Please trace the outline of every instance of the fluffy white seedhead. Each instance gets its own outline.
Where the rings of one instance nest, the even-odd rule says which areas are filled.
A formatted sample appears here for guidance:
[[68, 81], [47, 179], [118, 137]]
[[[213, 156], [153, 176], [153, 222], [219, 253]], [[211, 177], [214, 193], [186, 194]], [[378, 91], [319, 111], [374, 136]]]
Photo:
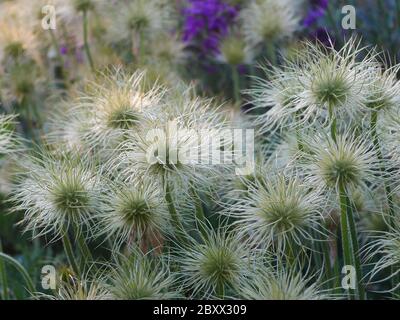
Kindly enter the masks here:
[[59, 281], [55, 290], [53, 294], [41, 294], [37, 295], [37, 299], [54, 300], [106, 300], [110, 299], [110, 295], [108, 291], [102, 283], [98, 279], [92, 280], [87, 277], [82, 277], [82, 279], [79, 279], [72, 276], [68, 276], [65, 280]]
[[387, 231], [390, 220], [388, 204], [384, 185], [377, 186], [372, 186], [372, 188], [365, 189], [358, 188], [349, 192], [348, 195], [353, 205], [355, 210], [358, 214], [359, 218], [357, 225], [357, 230], [359, 230], [359, 237], [361, 241], [365, 243], [375, 236], [373, 235], [377, 232]]
[[305, 173], [307, 182], [319, 189], [330, 190], [338, 190], [339, 186], [341, 185], [348, 190], [366, 187], [367, 182], [375, 185], [379, 184], [380, 166], [375, 150], [370, 137], [367, 132], [363, 135], [358, 135], [353, 131], [346, 131], [336, 137], [336, 143], [330, 135], [321, 130], [318, 132], [311, 132], [302, 136], [303, 146], [303, 151], [299, 153], [299, 166]]
[[90, 119], [88, 111], [83, 109], [71, 108], [73, 101], [68, 101], [59, 105], [60, 114], [55, 115], [50, 121], [49, 126], [49, 132], [46, 136], [47, 142], [55, 148], [61, 150], [68, 152], [72, 152], [87, 153], [93, 150], [93, 147], [90, 142], [91, 132]]
[[[351, 39], [337, 52], [332, 45], [328, 47], [309, 45], [309, 51], [300, 58], [301, 66], [299, 78], [303, 88], [297, 101], [298, 107], [300, 114], [304, 121], [311, 122], [316, 120], [322, 123], [330, 121], [334, 118], [345, 124], [358, 121], [360, 117], [367, 110], [366, 105], [368, 102], [368, 85], [377, 66], [374, 54], [365, 51], [355, 39]], [[361, 60], [360, 53], [367, 53], [366, 57]]]
[[4, 115], [0, 114], [0, 156], [9, 154], [16, 151], [22, 147], [14, 132], [15, 122], [15, 116], [11, 115]]
[[320, 44], [315, 45], [306, 42], [304, 51], [299, 51], [294, 61], [290, 61], [281, 69], [273, 69], [272, 74], [272, 81], [268, 82], [259, 79], [254, 89], [248, 91], [253, 97], [254, 108], [268, 109], [265, 113], [257, 117], [255, 122], [261, 126], [261, 132], [288, 127], [295, 128], [313, 125], [314, 123], [325, 124], [336, 119], [340, 126], [359, 121], [368, 109], [366, 105], [369, 100], [369, 85], [377, 68], [377, 64], [372, 54], [358, 62], [359, 56], [363, 50], [355, 40], [351, 38], [340, 51], [336, 51], [331, 44], [328, 48]]
[[14, 58], [19, 57], [22, 55], [26, 55], [37, 62], [41, 61], [40, 57], [38, 36], [34, 32], [34, 25], [32, 16], [29, 15], [23, 3], [17, 3], [17, 1], [7, 1], [0, 3], [0, 28], [2, 31], [0, 34], [0, 62], [4, 62], [3, 59], [9, 57]]
[[262, 1], [251, 1], [241, 10], [240, 17], [243, 28], [244, 37], [250, 46], [254, 47], [261, 44], [275, 41], [292, 36], [295, 31], [299, 28], [299, 22], [298, 1], [284, 0], [266, 0]]
[[138, 251], [134, 251], [131, 255], [127, 257], [121, 255], [116, 257], [116, 262], [109, 275], [107, 281], [111, 299], [124, 300], [157, 299], [175, 299], [180, 297], [179, 289], [173, 286], [176, 279], [174, 275], [170, 272], [168, 262], [162, 257], [153, 257], [149, 254], [145, 255]]
[[293, 167], [295, 160], [294, 160], [296, 156], [299, 151], [299, 147], [301, 147], [298, 142], [298, 135], [288, 134], [278, 141], [276, 141], [274, 146], [272, 140], [269, 144], [270, 148], [272, 149], [270, 153], [270, 161], [273, 162], [275, 167], [284, 170], [287, 168]]
[[400, 124], [399, 111], [396, 111], [395, 114], [390, 115], [383, 117], [378, 117], [378, 122], [377, 126], [378, 136], [380, 140], [381, 148], [384, 158], [386, 170], [391, 173], [387, 178], [387, 182], [392, 186], [393, 191], [398, 193], [400, 190], [399, 182], [400, 172], [399, 168], [400, 160]]
[[212, 152], [211, 147], [214, 137], [219, 136], [224, 125], [219, 114], [211, 109], [209, 103], [198, 99], [192, 99], [184, 96], [177, 98], [170, 98], [155, 118], [144, 122], [138, 132], [133, 132], [129, 134], [117, 149], [115, 158], [110, 161], [109, 166], [110, 170], [118, 170], [119, 177], [124, 181], [133, 182], [144, 176], [152, 182], [163, 185], [167, 182], [172, 185], [184, 184], [191, 181], [200, 186], [208, 187], [211, 180], [215, 179], [217, 174], [225, 164], [218, 164], [220, 152]]
[[[399, 221], [396, 221], [394, 229], [393, 227], [387, 232], [383, 232], [375, 233], [373, 240], [366, 245], [363, 250], [364, 259], [369, 262], [374, 261], [373, 267], [369, 274], [370, 279], [379, 283], [395, 277], [399, 274], [400, 270], [397, 266], [400, 264], [400, 234]], [[393, 272], [390, 272], [389, 276], [385, 275], [384, 271], [393, 266]], [[393, 288], [391, 288], [387, 291], [393, 291], [400, 287], [400, 283], [396, 283]]]
[[178, 83], [178, 90], [169, 90], [170, 95], [162, 106], [161, 115], [159, 115], [159, 119], [170, 120], [174, 118], [180, 118], [184, 124], [199, 127], [219, 129], [227, 125], [225, 116], [221, 111], [221, 106], [216, 104], [214, 100], [212, 99], [201, 98], [196, 95], [196, 91], [194, 86], [184, 86], [180, 83]]
[[132, 41], [132, 35], [139, 41], [147, 40], [157, 34], [166, 30], [171, 26], [170, 13], [168, 8], [162, 7], [160, 0], [133, 0], [117, 6], [109, 6], [109, 12], [114, 15], [110, 26], [109, 35], [111, 41]]
[[[151, 64], [157, 66], [162, 67], [172, 73], [175, 66], [184, 62], [186, 58], [186, 54], [184, 50], [185, 47], [181, 40], [177, 34], [171, 34], [171, 32], [164, 32], [159, 34], [151, 41], [150, 46], [150, 54]], [[160, 72], [157, 76], [161, 78]], [[157, 80], [160, 81], [161, 79]]]
[[237, 287], [246, 273], [250, 258], [245, 245], [241, 239], [225, 230], [218, 231], [210, 231], [207, 237], [200, 243], [193, 240], [185, 247], [180, 250], [177, 260], [181, 268], [181, 277], [183, 281], [184, 287], [192, 292], [194, 297], [216, 297], [223, 298], [231, 289], [237, 289]]
[[[65, 234], [70, 226], [74, 225], [79, 232], [84, 225], [88, 225], [93, 216], [98, 210], [103, 193], [101, 181], [86, 159], [57, 158], [42, 153], [41, 158], [32, 157], [21, 164], [23, 171], [13, 193], [12, 198], [16, 204], [15, 209], [24, 211], [25, 215], [22, 222], [25, 226], [25, 230], [31, 230], [34, 237], [48, 234], [55, 240]], [[89, 226], [88, 231], [91, 231]]]
[[243, 37], [240, 33], [235, 30], [232, 30], [229, 35], [222, 39], [220, 45], [220, 52], [217, 56], [216, 59], [232, 66], [237, 66], [243, 64], [247, 64], [251, 62], [253, 54], [251, 50]]
[[256, 78], [254, 81], [254, 88], [248, 91], [250, 95], [254, 106], [252, 109], [259, 109], [265, 113], [256, 116], [252, 116], [254, 123], [259, 129], [261, 133], [275, 130], [287, 127], [297, 121], [301, 121], [297, 105], [298, 97], [302, 90], [301, 84], [296, 75], [289, 69], [282, 70], [274, 67], [273, 69], [263, 69], [268, 76], [268, 81], [262, 78]]
[[328, 299], [328, 295], [324, 291], [320, 289], [316, 279], [303, 275], [301, 271], [292, 269], [285, 267], [278, 267], [278, 271], [265, 267], [257, 271], [248, 281], [244, 282], [240, 289], [241, 298], [252, 300], [323, 300]]
[[100, 236], [104, 236], [110, 239], [114, 244], [117, 249], [122, 245], [134, 245], [138, 244], [144, 252], [149, 247], [158, 248], [161, 244], [162, 238], [169, 229], [169, 215], [162, 190], [159, 185], [148, 184], [145, 180], [140, 183], [132, 184], [117, 183], [111, 181], [107, 184], [109, 189], [104, 196], [101, 208], [96, 216], [97, 223], [96, 234]]
[[376, 69], [371, 69], [371, 81], [368, 85], [368, 101], [366, 106], [373, 111], [381, 111], [398, 116], [398, 112], [400, 103], [400, 83], [397, 78], [398, 73], [400, 68], [400, 65], [396, 65], [390, 68], [386, 66], [377, 65]]
[[225, 209], [224, 213], [237, 219], [234, 223], [237, 226], [238, 232], [252, 244], [263, 248], [271, 246], [276, 247], [276, 249], [284, 251], [292, 242], [304, 246], [306, 241], [313, 240], [313, 230], [317, 230], [321, 227], [323, 215], [326, 206], [324, 197], [318, 192], [314, 191], [298, 177], [288, 174], [268, 172], [268, 174], [258, 179], [248, 187], [248, 192], [243, 196], [237, 199], [236, 203], [230, 206]]
[[88, 122], [85, 126], [88, 130], [83, 138], [89, 146], [94, 149], [99, 148], [104, 150], [104, 152], [110, 151], [109, 149], [116, 148], [123, 138], [127, 131], [134, 131], [138, 128], [140, 123], [144, 121], [154, 113], [157, 112], [164, 92], [160, 87], [154, 86], [150, 88], [144, 88], [144, 82], [145, 72], [138, 71], [130, 75], [125, 74], [121, 69], [116, 69], [111, 76], [105, 75], [100, 81], [92, 83], [88, 89], [86, 94], [82, 96], [77, 106], [72, 115], [77, 111], [82, 114], [87, 114], [86, 118]]

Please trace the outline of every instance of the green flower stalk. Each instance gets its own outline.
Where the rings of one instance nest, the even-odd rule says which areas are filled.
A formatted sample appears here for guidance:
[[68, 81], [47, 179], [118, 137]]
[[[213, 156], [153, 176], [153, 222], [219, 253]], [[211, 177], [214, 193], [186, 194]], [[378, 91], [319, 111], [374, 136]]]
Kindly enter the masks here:
[[[32, 294], [36, 291], [34, 283], [31, 278], [29, 274], [26, 270], [21, 264], [21, 263], [16, 260], [12, 257], [2, 252], [0, 252], [0, 259], [2, 263], [6, 263], [9, 264], [15, 268], [22, 276], [26, 284], [26, 288], [30, 294]], [[3, 285], [5, 285], [4, 282]]]
[[320, 134], [306, 140], [306, 151], [300, 157], [302, 162], [303, 168], [308, 176], [307, 180], [310, 184], [318, 187], [327, 192], [333, 191], [337, 194], [339, 201], [341, 216], [340, 222], [341, 226], [342, 245], [344, 260], [345, 264], [354, 266], [356, 270], [357, 280], [357, 298], [364, 299], [365, 295], [362, 280], [362, 273], [359, 255], [359, 248], [353, 210], [353, 204], [350, 202], [349, 195], [350, 190], [358, 188], [366, 189], [368, 183], [378, 183], [377, 178], [380, 172], [378, 159], [375, 151], [367, 137], [355, 137], [354, 132], [348, 131], [343, 134], [337, 135], [335, 140], [329, 135]]
[[171, 221], [175, 229], [175, 233], [178, 241], [184, 243], [187, 241], [188, 235], [185, 229], [181, 220], [181, 218], [178, 214], [176, 207], [174, 204], [173, 194], [171, 188], [171, 187], [168, 181], [163, 181], [163, 187], [165, 194], [165, 199], [167, 204], [171, 219]]
[[88, 61], [92, 72], [96, 71], [95, 70], [93, 59], [91, 53], [89, 44], [88, 39], [88, 13], [87, 9], [84, 9], [83, 12], [83, 28], [84, 42], [84, 46]]
[[81, 270], [79, 265], [75, 258], [75, 255], [72, 244], [69, 237], [67, 228], [66, 230], [65, 228], [63, 236], [62, 237], [62, 241], [65, 254], [67, 258], [68, 262], [76, 276], [80, 276], [82, 271]]
[[[4, 261], [2, 259], [0, 262], [0, 269], [1, 283], [3, 290], [2, 294], [2, 298], [3, 300], [7, 300], [9, 299], [8, 284], [7, 273]], [[3, 252], [3, 249], [1, 239], [0, 242], [0, 252]]]
[[237, 68], [241, 65], [249, 63], [251, 60], [251, 52], [243, 38], [236, 30], [232, 30], [229, 35], [222, 40], [220, 46], [220, 50], [221, 52], [217, 58], [217, 59], [229, 65], [231, 70], [231, 74], [233, 86], [234, 100], [237, 104], [240, 104], [241, 97], [240, 92], [240, 76]]
[[94, 4], [92, 0], [74, 0], [74, 6], [76, 11], [82, 13], [82, 27], [83, 33], [84, 49], [92, 72], [96, 71], [95, 70], [93, 59], [91, 53], [89, 44], [88, 39], [88, 12], [94, 9]]

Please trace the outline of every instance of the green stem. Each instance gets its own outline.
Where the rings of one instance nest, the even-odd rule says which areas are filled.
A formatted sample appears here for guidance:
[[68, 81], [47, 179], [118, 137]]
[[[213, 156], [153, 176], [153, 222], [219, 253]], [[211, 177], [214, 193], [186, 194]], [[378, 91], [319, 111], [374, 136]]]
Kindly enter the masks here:
[[144, 44], [144, 32], [145, 31], [141, 30], [139, 32], [139, 60], [139, 64], [144, 65], [145, 47]]
[[80, 270], [74, 256], [74, 252], [73, 251], [71, 242], [69, 238], [67, 230], [64, 230], [64, 234], [62, 238], [64, 249], [66, 255], [69, 263], [76, 275], [79, 276], [80, 274]]
[[232, 75], [233, 87], [234, 99], [236, 103], [240, 104], [241, 99], [240, 90], [240, 79], [238, 71], [236, 65], [232, 65], [231, 68]]
[[79, 234], [77, 239], [78, 241], [78, 245], [82, 255], [85, 259], [87, 261], [93, 261], [93, 258], [89, 248], [85, 240], [82, 235], [83, 234]]
[[74, 229], [73, 229], [75, 234], [79, 250], [81, 254], [82, 258], [82, 262], [80, 268], [80, 270], [84, 270], [85, 266], [88, 261], [93, 261], [93, 257], [87, 244], [81, 233], [78, 229], [76, 225], [74, 223]]
[[275, 47], [274, 43], [272, 41], [267, 44], [266, 43], [267, 56], [272, 66], [277, 66], [277, 58], [276, 54]]
[[295, 267], [296, 260], [297, 260], [295, 255], [295, 251], [293, 247], [294, 244], [293, 241], [289, 241], [286, 248], [286, 261], [288, 265], [288, 266]]
[[216, 294], [218, 298], [223, 299], [224, 299], [225, 294], [224, 285], [219, 283], [218, 283], [216, 287]]
[[11, 265], [21, 274], [25, 281], [27, 286], [27, 291], [32, 294], [32, 293], [36, 292], [34, 283], [26, 270], [19, 262], [10, 256], [2, 252], [0, 252], [0, 260], [1, 260], [10, 264]]
[[[340, 201], [341, 217], [340, 221], [341, 227], [342, 247], [343, 253], [344, 265], [353, 266], [352, 256], [351, 252], [353, 251], [351, 243], [347, 215], [347, 197], [344, 186], [341, 183], [339, 186], [339, 197]], [[352, 289], [349, 289], [350, 296], [352, 298]]]
[[85, 9], [83, 12], [83, 27], [84, 43], [84, 47], [92, 72], [96, 71], [95, 70], [93, 60], [91, 54], [89, 45], [88, 40], [88, 23], [87, 12]]
[[206, 239], [208, 238], [207, 230], [206, 229], [206, 218], [204, 213], [202, 201], [198, 193], [194, 187], [195, 186], [191, 186], [191, 192], [195, 201], [195, 205], [196, 223], [199, 229], [202, 236]]
[[186, 242], [186, 234], [184, 230], [184, 228], [181, 222], [173, 202], [171, 192], [168, 181], [164, 180], [165, 193], [165, 197], [168, 208], [171, 218], [173, 224], [176, 230], [177, 239], [181, 242]]
[[20, 103], [17, 104], [17, 109], [22, 118], [23, 126], [24, 133], [26, 136], [31, 138], [30, 141], [36, 140], [35, 138], [34, 125], [32, 117], [30, 110], [30, 105], [27, 97], [23, 96]]
[[[301, 138], [300, 129], [298, 128], [296, 128], [296, 136], [297, 146], [299, 151], [304, 151], [304, 147], [302, 141], [301, 143]], [[296, 110], [296, 119], [299, 121], [301, 121], [301, 113], [299, 109], [297, 112]]]
[[[340, 288], [340, 283], [341, 275], [339, 267], [339, 259], [338, 254], [335, 259], [333, 268], [335, 277], [334, 281], [334, 285], [335, 291], [337, 294], [341, 294], [342, 290]], [[338, 242], [336, 239], [336, 243]]]
[[348, 224], [350, 231], [350, 235], [352, 244], [353, 252], [352, 250], [353, 255], [353, 259], [356, 273], [357, 281], [357, 294], [359, 300], [365, 300], [365, 292], [364, 287], [362, 283], [362, 271], [359, 253], [359, 247], [356, 227], [353, 212], [353, 208], [348, 197], [346, 195], [346, 200]]
[[337, 141], [336, 135], [337, 127], [337, 122], [336, 117], [334, 117], [333, 111], [333, 107], [330, 103], [329, 108], [329, 117], [331, 124], [330, 130], [331, 132], [331, 136], [334, 142], [336, 143]]
[[340, 202], [341, 212], [341, 221], [342, 243], [344, 255], [344, 259], [345, 265], [354, 265], [355, 270], [356, 274], [356, 289], [357, 297], [360, 301], [365, 299], [365, 293], [364, 288], [362, 282], [362, 273], [360, 260], [359, 255], [359, 247], [356, 228], [354, 218], [352, 207], [343, 184], [340, 184], [339, 187]]
[[328, 243], [325, 241], [323, 241], [321, 245], [322, 249], [323, 258], [324, 262], [324, 266], [326, 277], [327, 282], [328, 286], [330, 283], [331, 285], [330, 289], [335, 287], [335, 281], [332, 270], [330, 257]]
[[[7, 300], [9, 299], [8, 288], [7, 274], [5, 264], [3, 260], [0, 261], [0, 266], [1, 282], [3, 289], [3, 300]], [[0, 241], [0, 252], [3, 252], [1, 240]]]
[[331, 24], [335, 34], [334, 35], [334, 39], [339, 42], [339, 46], [340, 45], [342, 36], [335, 19], [335, 16], [333, 10], [333, 5], [330, 1], [327, 10], [327, 16], [330, 24]]

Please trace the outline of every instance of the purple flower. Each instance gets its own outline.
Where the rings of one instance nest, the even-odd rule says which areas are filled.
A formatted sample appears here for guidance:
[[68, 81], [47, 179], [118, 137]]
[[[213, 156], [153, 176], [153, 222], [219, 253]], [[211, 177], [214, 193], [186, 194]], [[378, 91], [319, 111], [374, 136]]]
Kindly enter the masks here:
[[68, 49], [67, 46], [64, 45], [60, 47], [60, 54], [62, 55], [66, 55], [68, 53]]
[[308, 27], [315, 23], [320, 17], [324, 16], [329, 4], [329, 0], [310, 0], [310, 9], [307, 15], [303, 21], [304, 22], [302, 22], [305, 27]]
[[229, 27], [233, 22], [238, 13], [238, 8], [235, 7], [221, 0], [187, 0], [188, 6], [183, 9], [184, 22], [183, 35], [183, 41], [199, 47], [200, 51], [204, 54], [218, 52], [219, 42], [222, 37], [227, 34]]

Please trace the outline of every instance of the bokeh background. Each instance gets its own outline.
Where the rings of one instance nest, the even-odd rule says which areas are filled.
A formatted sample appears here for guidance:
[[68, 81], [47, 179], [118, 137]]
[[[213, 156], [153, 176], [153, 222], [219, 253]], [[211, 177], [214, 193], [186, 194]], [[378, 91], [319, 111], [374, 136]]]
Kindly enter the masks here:
[[[75, 90], [84, 88], [88, 79], [94, 79], [93, 69], [104, 70], [118, 64], [127, 70], [147, 69], [146, 78], [149, 83], [157, 82], [172, 87], [180, 81], [192, 84], [200, 96], [213, 97], [237, 113], [252, 108], [246, 92], [252, 85], [255, 76], [268, 79], [268, 68], [278, 66], [291, 59], [293, 52], [300, 50], [304, 40], [331, 44], [339, 50], [346, 40], [355, 35], [363, 45], [384, 52], [384, 58], [390, 66], [400, 59], [400, 0], [283, 0], [279, 6], [270, 5], [275, 1], [265, 1], [266, 5], [262, 12], [251, 11], [251, 1], [231, 0], [175, 0], [145, 1], [114, 0], [108, 1], [62, 0], [0, 0], [0, 114], [18, 114], [16, 129], [26, 140], [33, 147], [41, 141], [49, 115], [59, 111], [59, 101], [67, 95], [73, 95]], [[40, 278], [40, 268], [47, 262], [62, 265], [65, 258], [61, 244], [57, 242], [47, 245], [40, 239], [31, 240], [31, 234], [23, 233], [19, 223], [23, 213], [12, 211], [8, 196], [13, 181], [13, 164], [0, 154], [0, 249], [18, 260], [37, 282]], [[15, 298], [27, 298], [20, 275], [11, 268], [7, 268], [8, 280]], [[356, 10], [356, 26], [354, 30], [343, 30], [342, 25], [342, 7], [351, 4]], [[41, 10], [46, 5], [53, 5], [56, 9], [56, 30], [44, 30], [42, 24], [43, 17], [47, 14]], [[108, 253], [97, 249], [99, 255]]]

